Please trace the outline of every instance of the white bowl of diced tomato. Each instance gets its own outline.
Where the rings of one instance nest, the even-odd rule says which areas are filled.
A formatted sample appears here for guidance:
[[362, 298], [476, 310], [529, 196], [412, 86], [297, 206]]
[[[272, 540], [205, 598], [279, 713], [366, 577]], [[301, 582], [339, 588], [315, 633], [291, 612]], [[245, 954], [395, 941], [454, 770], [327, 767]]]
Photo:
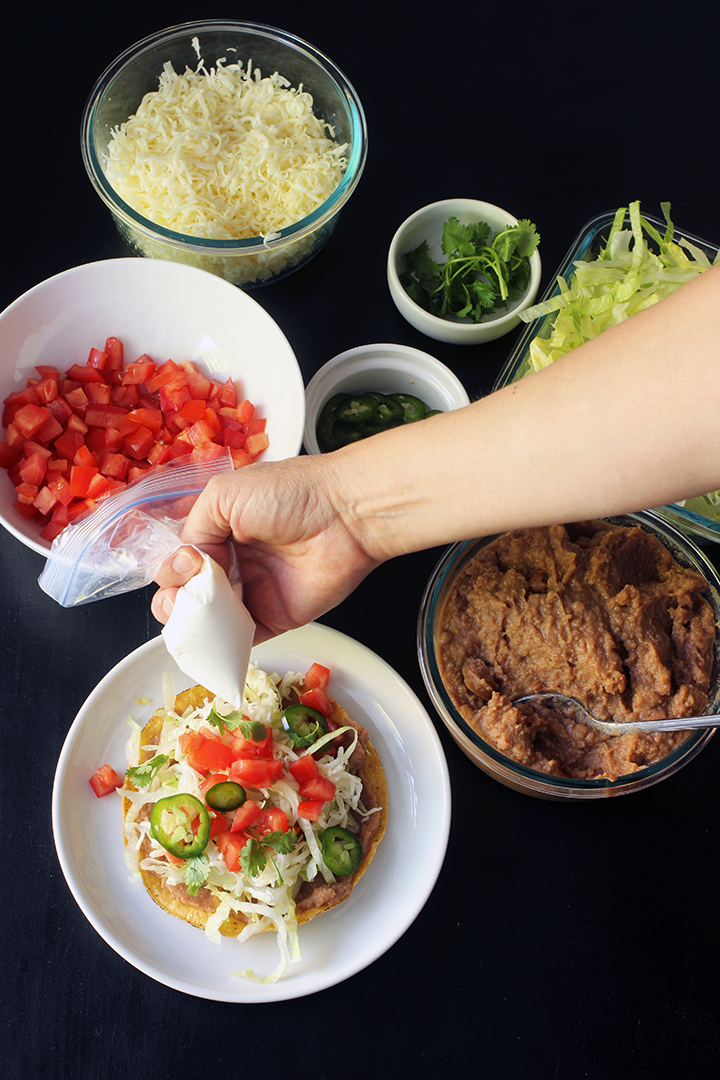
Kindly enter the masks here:
[[0, 438], [0, 521], [16, 538], [45, 556], [58, 532], [121, 487], [142, 478], [148, 469], [182, 458], [201, 459], [229, 453], [235, 467], [297, 455], [301, 447], [305, 413], [304, 385], [294, 352], [278, 325], [251, 297], [216, 276], [193, 267], [163, 260], [128, 258], [91, 263], [62, 272], [27, 291], [0, 314], [0, 398], [4, 403]]

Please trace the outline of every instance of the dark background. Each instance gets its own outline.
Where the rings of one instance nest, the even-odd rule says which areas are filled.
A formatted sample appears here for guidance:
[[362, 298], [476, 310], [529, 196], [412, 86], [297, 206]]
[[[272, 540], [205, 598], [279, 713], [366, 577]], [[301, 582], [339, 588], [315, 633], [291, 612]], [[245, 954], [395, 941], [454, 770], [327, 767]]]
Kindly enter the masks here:
[[[107, 1077], [264, 1076], [356, 1077], [463, 1070], [492, 1080], [715, 1076], [718, 1051], [717, 975], [719, 954], [717, 739], [679, 775], [644, 793], [583, 805], [549, 803], [511, 792], [478, 772], [438, 727], [447, 753], [453, 789], [453, 819], [448, 854], [435, 890], [415, 923], [390, 951], [347, 983], [294, 1002], [244, 1007], [192, 998], [153, 982], [117, 956], [86, 922], [65, 883], [56, 858], [49, 815], [54, 768], [67, 730], [87, 694], [115, 663], [159, 630], [149, 612], [150, 590], [66, 612], [36, 586], [42, 559], [5, 533], [0, 537], [2, 661], [0, 784], [2, 807], [0, 1062], [11, 1080], [103, 1080]], [[395, 311], [385, 283], [385, 259], [394, 229], [414, 209], [442, 197], [478, 197], [535, 220], [542, 237], [543, 288], [586, 220], [636, 198], [653, 215], [669, 199], [676, 225], [718, 244], [720, 239], [716, 154], [718, 111], [715, 17], [709, 4], [684, 3], [672, 21], [649, 5], [443, 3], [430, 9], [407, 3], [300, 4], [272, 1], [261, 4], [54, 5], [38, 17], [31, 5], [18, 5], [3, 22], [0, 308], [43, 279], [76, 264], [127, 253], [85, 176], [78, 146], [84, 98], [105, 66], [135, 40], [173, 23], [204, 17], [247, 19], [282, 27], [312, 42], [344, 69], [363, 101], [369, 128], [369, 157], [364, 175], [328, 246], [302, 271], [255, 294], [293, 344], [306, 381], [330, 356], [365, 342], [400, 342], [431, 352], [458, 372], [472, 398], [488, 392], [517, 335], [473, 348], [437, 344], [415, 332]], [[382, 567], [324, 621], [346, 631], [389, 660], [428, 705], [414, 652], [415, 619], [423, 587], [439, 553], [433, 550]]]

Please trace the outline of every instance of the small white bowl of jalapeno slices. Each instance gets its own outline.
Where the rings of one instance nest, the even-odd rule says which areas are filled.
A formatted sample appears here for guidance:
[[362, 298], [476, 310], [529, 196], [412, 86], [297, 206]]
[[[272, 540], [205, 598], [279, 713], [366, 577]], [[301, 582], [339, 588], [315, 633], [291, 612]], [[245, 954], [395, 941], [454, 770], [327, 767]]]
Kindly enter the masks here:
[[329, 452], [392, 427], [420, 421], [437, 412], [445, 412], [469, 404], [469, 397], [463, 385], [454, 373], [437, 359], [419, 350], [396, 344], [371, 344], [348, 350], [328, 361], [315, 375], [306, 388], [306, 417], [303, 446], [308, 455]]

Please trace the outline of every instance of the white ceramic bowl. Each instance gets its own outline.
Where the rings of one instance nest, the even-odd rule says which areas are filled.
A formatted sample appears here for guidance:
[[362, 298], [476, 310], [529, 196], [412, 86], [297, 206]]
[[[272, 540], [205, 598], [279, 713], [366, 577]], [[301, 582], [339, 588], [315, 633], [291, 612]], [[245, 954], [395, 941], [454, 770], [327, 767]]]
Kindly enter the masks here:
[[317, 421], [324, 405], [336, 393], [360, 393], [374, 391], [381, 393], [407, 393], [420, 398], [428, 408], [449, 411], [469, 404], [469, 397], [461, 381], [448, 367], [430, 355], [419, 350], [401, 345], [380, 343], [361, 346], [346, 351], [329, 360], [313, 377], [306, 389], [306, 415], [303, 445], [308, 455], [321, 453], [316, 434]]
[[[206, 271], [170, 261], [130, 258], [89, 263], [60, 273], [27, 291], [0, 314], [0, 398], [25, 387], [37, 364], [59, 365], [63, 371], [75, 362], [86, 363], [91, 346], [102, 348], [108, 336], [114, 335], [124, 343], [126, 363], [146, 352], [159, 363], [167, 359], [196, 361], [206, 374], [222, 382], [232, 376], [243, 396], [253, 401], [258, 415], [266, 417], [270, 444], [263, 457], [268, 461], [294, 456], [300, 451], [305, 413], [304, 385], [294, 352], [282, 331], [262, 307], [242, 291]], [[0, 523], [26, 545], [46, 556], [50, 547], [35, 522], [25, 520], [14, 508], [15, 488], [4, 469], [0, 471]]]
[[528, 289], [521, 299], [512, 303], [507, 311], [498, 315], [488, 315], [479, 323], [453, 318], [441, 318], [425, 310], [412, 300], [399, 280], [405, 268], [405, 255], [427, 239], [431, 256], [441, 262], [445, 259], [441, 247], [443, 225], [451, 217], [456, 217], [462, 225], [483, 221], [488, 223], [494, 233], [518, 221], [513, 215], [493, 204], [471, 199], [449, 199], [436, 202], [421, 208], [404, 221], [393, 237], [388, 254], [387, 275], [390, 292], [396, 306], [405, 319], [422, 333], [434, 339], [455, 344], [477, 344], [493, 340], [504, 335], [518, 325], [520, 312], [533, 303], [540, 284], [541, 262], [538, 250], [530, 257], [530, 277]]

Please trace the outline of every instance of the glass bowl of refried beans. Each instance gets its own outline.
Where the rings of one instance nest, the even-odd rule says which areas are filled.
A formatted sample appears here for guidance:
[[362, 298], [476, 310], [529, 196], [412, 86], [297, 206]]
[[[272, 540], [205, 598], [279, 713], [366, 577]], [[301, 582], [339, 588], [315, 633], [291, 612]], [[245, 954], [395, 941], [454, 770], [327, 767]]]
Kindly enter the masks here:
[[719, 649], [720, 579], [710, 561], [680, 532], [652, 511], [595, 521], [530, 529], [455, 544], [446, 550], [426, 586], [417, 626], [421, 672], [432, 701], [455, 741], [473, 762], [495, 779], [519, 791], [542, 798], [580, 800], [639, 791], [673, 774], [707, 745], [714, 729], [607, 736], [547, 707], [514, 706], [512, 701], [524, 694], [547, 690], [579, 698], [599, 719], [629, 722], [658, 717], [712, 714], [720, 711]]

